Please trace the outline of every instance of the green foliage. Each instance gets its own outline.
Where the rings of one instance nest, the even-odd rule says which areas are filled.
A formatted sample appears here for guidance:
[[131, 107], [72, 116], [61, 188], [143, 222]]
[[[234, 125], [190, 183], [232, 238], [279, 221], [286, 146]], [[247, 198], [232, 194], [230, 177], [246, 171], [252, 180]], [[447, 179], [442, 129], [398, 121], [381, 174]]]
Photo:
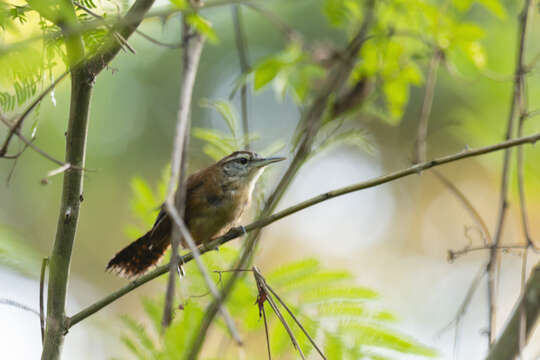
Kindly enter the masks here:
[[[436, 355], [435, 351], [390, 328], [389, 324], [395, 321], [395, 317], [387, 311], [381, 310], [372, 302], [379, 296], [373, 290], [356, 286], [348, 271], [331, 271], [323, 269], [316, 259], [307, 259], [282, 266], [268, 274], [267, 281], [280, 296], [307, 330], [324, 348], [328, 359], [376, 359], [381, 356], [380, 350], [431, 357]], [[182, 293], [187, 293], [182, 310], [177, 311], [172, 327], [167, 330], [163, 339], [159, 339], [162, 305], [161, 301], [147, 299], [143, 301], [144, 310], [153, 325], [152, 329], [146, 329], [130, 318], [122, 318], [128, 331], [121, 339], [136, 358], [181, 359], [202, 317], [202, 310], [208, 299], [206, 287], [194, 263], [190, 262], [186, 267], [187, 276], [181, 280]], [[226, 304], [242, 332], [264, 339], [264, 331], [255, 300], [258, 294], [252, 275], [248, 273], [239, 282]], [[295, 352], [288, 335], [267, 303], [265, 307], [270, 324], [270, 340], [273, 356], [277, 358]], [[210, 270], [229, 269], [238, 252], [229, 246], [223, 246], [220, 251], [205, 254], [202, 258]], [[281, 307], [282, 313], [306, 355], [314, 351], [312, 346], [287, 312]], [[215, 281], [229, 276], [227, 272], [215, 276]], [[226, 333], [226, 327], [218, 321], [220, 332]], [[234, 358], [220, 352], [220, 359]]]
[[302, 49], [302, 45], [298, 42], [293, 41], [284, 50], [261, 61], [253, 67], [254, 88], [256, 91], [261, 89], [273, 81], [276, 93], [281, 99], [290, 93], [295, 101], [300, 104], [305, 103], [309, 99], [312, 94], [316, 81], [321, 79], [324, 74], [322, 67], [312, 61], [310, 55]]
[[[428, 62], [435, 50], [444, 52], [444, 60], [454, 66], [458, 58], [465, 58], [479, 70], [483, 69], [487, 63], [486, 55], [481, 42], [484, 35], [483, 29], [477, 24], [467, 21], [467, 13], [475, 2], [499, 18], [504, 18], [507, 14], [499, 0], [453, 0], [448, 7], [440, 2], [430, 2], [418, 0], [393, 0], [375, 3], [374, 26], [370, 31], [370, 37], [363, 45], [350, 80], [354, 82], [364, 78], [372, 79], [377, 81], [376, 93], [369, 106], [376, 109], [370, 112], [389, 124], [394, 125], [399, 123], [409, 101], [410, 87], [422, 85], [424, 78], [421, 70]], [[253, 69], [255, 90], [259, 90], [272, 82], [279, 97], [283, 97], [289, 91], [295, 101], [301, 104], [307, 104], [312, 98], [326, 70], [314, 61], [308, 46], [294, 40], [281, 52], [260, 60]], [[323, 0], [322, 11], [330, 25], [344, 31], [349, 37], [356, 32], [364, 19], [365, 5], [361, 2], [353, 0]]]
[[211, 43], [216, 44], [220, 41], [212, 26], [209, 21], [198, 14], [192, 13], [187, 16], [187, 22], [208, 39]]
[[[229, 101], [223, 100], [216, 100], [212, 101], [207, 99], [202, 99], [199, 103], [200, 106], [212, 109], [218, 112], [225, 123], [229, 134], [223, 131], [217, 129], [201, 128], [194, 128], [192, 131], [192, 136], [205, 142], [202, 151], [215, 161], [216, 161], [228, 155], [232, 152], [246, 148], [246, 140], [244, 136], [240, 135], [242, 132], [238, 115], [233, 105]], [[263, 156], [268, 156], [276, 153], [284, 147], [283, 141], [276, 141], [260, 152]], [[247, 138], [248, 143], [252, 143], [261, 137], [256, 133], [250, 133]]]

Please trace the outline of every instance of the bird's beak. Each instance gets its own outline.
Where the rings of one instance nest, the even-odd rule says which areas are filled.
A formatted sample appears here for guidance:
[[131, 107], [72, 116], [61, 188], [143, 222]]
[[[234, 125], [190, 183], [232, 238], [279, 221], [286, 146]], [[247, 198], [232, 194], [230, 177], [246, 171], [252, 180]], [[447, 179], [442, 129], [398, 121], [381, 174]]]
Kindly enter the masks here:
[[252, 161], [255, 166], [259, 168], [261, 168], [273, 163], [282, 161], [287, 159], [284, 157], [268, 157], [270, 158], [253, 159]]

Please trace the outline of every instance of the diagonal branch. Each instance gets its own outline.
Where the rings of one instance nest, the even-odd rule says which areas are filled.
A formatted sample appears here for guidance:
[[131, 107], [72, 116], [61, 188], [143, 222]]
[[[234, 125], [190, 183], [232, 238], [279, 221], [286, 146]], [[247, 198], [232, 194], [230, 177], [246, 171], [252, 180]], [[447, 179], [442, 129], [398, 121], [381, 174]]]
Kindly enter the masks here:
[[11, 128], [2, 147], [0, 149], [0, 157], [4, 156], [7, 152], [10, 142], [12, 138], [21, 128], [23, 123], [26, 118], [36, 107], [45, 97], [48, 94], [69, 74], [69, 71], [65, 71], [64, 73], [60, 75], [57, 79], [46, 88], [41, 93], [32, 103], [28, 105], [26, 109]]
[[534, 269], [521, 296], [520, 297], [505, 328], [499, 338], [495, 341], [490, 350], [486, 360], [512, 360], [518, 355], [520, 347], [520, 326], [522, 322], [522, 317], [525, 316], [525, 338], [528, 339], [532, 333], [540, 315], [540, 262]]
[[[193, 89], [205, 38], [183, 20], [183, 40], [184, 44], [182, 78], [177, 126], [171, 162], [171, 178], [169, 182], [167, 196], [165, 203], [165, 209], [174, 222], [173, 233], [171, 238], [172, 252], [169, 268], [169, 276], [162, 323], [164, 329], [169, 326], [172, 320], [172, 307], [175, 285], [180, 258], [178, 250], [181, 237], [191, 250], [198, 267], [210, 291], [215, 298], [220, 298], [219, 291], [210, 276], [208, 270], [200, 258], [200, 254], [191, 235], [182, 218], [185, 211], [186, 185], [186, 151], [189, 138], [190, 118], [189, 118]], [[222, 305], [220, 310], [234, 339], [241, 345], [241, 339], [230, 315]]]
[[[368, 0], [366, 4], [366, 10], [363, 22], [359, 30], [352, 39], [344, 52], [343, 63], [336, 64], [334, 68], [329, 71], [321, 89], [310, 105], [299, 123], [299, 144], [298, 149], [291, 163], [274, 191], [268, 200], [260, 216], [264, 217], [269, 215], [274, 211], [283, 195], [302, 165], [310, 154], [312, 145], [315, 140], [315, 136], [322, 125], [322, 120], [332, 96], [340, 90], [347, 83], [350, 74], [356, 62], [355, 60], [358, 53], [365, 41], [374, 16], [375, 0]], [[222, 303], [226, 300], [240, 276], [240, 273], [234, 273], [224, 286], [222, 292], [222, 298], [212, 301], [207, 307], [198, 332], [199, 336], [195, 337], [190, 347], [188, 359], [195, 360], [199, 353], [206, 338], [206, 334]], [[247, 237], [244, 247], [235, 264], [234, 268], [244, 268], [250, 263], [260, 235], [260, 228]]]
[[[187, 148], [189, 139], [190, 119], [190, 111], [195, 80], [204, 43], [204, 37], [194, 31], [183, 18], [183, 40], [182, 79], [180, 91], [179, 106], [173, 150], [171, 157], [171, 176], [168, 186], [165, 208], [171, 218], [177, 217], [181, 219], [185, 212], [186, 184], [187, 155]], [[162, 321], [163, 330], [169, 326], [172, 320], [172, 305], [174, 298], [175, 281], [179, 267], [179, 255], [178, 251], [180, 240], [180, 226], [179, 221], [175, 221], [176, 225], [173, 229], [171, 240], [171, 246], [172, 250], [170, 263], [169, 276], [165, 299], [165, 303]]]
[[[21, 131], [16, 129], [12, 132], [19, 137], [25, 144], [25, 145], [31, 148], [39, 154], [54, 163], [61, 166], [66, 166], [64, 165], [68, 164], [55, 158], [50, 155], [43, 150], [36, 146], [33, 142], [33, 140], [28, 139], [23, 135], [19, 132]], [[9, 123], [7, 119], [5, 119], [0, 113], [0, 121], [10, 128], [12, 130], [14, 126]]]
[[[461, 160], [495, 152], [511, 147], [529, 143], [533, 144], [540, 139], [540, 133], [476, 149], [472, 149], [439, 158], [419, 164], [378, 177], [321, 194], [278, 212], [272, 215], [264, 217], [244, 227], [248, 233], [259, 229], [302, 210], [333, 198], [392, 182], [401, 178], [417, 174], [425, 170]], [[82, 310], [71, 317], [69, 323], [70, 327], [105, 307], [116, 300], [142, 285], [160, 276], [168, 271], [168, 265], [163, 265], [129, 283], [129, 284]], [[243, 230], [236, 233], [230, 232], [213, 240], [207, 244], [200, 246], [199, 250], [201, 254], [212, 250], [242, 235]], [[185, 263], [193, 260], [193, 255], [189, 253], [182, 257]]]

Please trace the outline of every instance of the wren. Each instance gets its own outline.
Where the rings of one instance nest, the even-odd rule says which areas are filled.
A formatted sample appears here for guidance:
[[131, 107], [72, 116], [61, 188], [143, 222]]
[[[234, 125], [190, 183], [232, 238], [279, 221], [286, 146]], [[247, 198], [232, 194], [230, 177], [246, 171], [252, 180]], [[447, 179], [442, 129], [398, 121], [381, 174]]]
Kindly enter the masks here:
[[[216, 163], [189, 176], [186, 182], [187, 189], [186, 195], [184, 220], [197, 245], [207, 243], [215, 237], [224, 234], [233, 227], [250, 204], [254, 187], [265, 166], [286, 159], [281, 157], [273, 157], [263, 158], [255, 153], [247, 151], [236, 151]], [[140, 276], [157, 264], [170, 245], [172, 229], [172, 221], [162, 206], [153, 226], [146, 234], [139, 238], [117, 253], [109, 262], [106, 269], [128, 278]]]

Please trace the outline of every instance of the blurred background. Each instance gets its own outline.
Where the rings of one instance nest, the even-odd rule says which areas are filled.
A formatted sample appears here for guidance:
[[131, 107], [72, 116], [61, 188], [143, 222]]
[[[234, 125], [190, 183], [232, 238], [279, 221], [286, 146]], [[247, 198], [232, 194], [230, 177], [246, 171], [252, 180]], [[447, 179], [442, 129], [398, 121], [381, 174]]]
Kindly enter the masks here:
[[[379, 304], [397, 316], [396, 329], [437, 350], [441, 359], [481, 359], [486, 352], [487, 315], [485, 278], [480, 285], [462, 321], [460, 338], [456, 353], [453, 327], [441, 332], [454, 319], [472, 281], [489, 256], [485, 250], [464, 255], [451, 263], [447, 260], [448, 250], [462, 249], [471, 243], [480, 244], [473, 220], [458, 199], [429, 170], [401, 180], [327, 201], [265, 227], [255, 262], [265, 272], [291, 261], [314, 257], [329, 269], [346, 269], [354, 274], [354, 282], [379, 292]], [[130, 40], [138, 55], [121, 53], [97, 80], [91, 107], [83, 204], [72, 260], [67, 311], [70, 315], [128, 282], [104, 271], [106, 263], [117, 251], [131, 241], [125, 228], [142, 225], [132, 212], [132, 178], [142, 178], [155, 189], [169, 161], [177, 112], [182, 51], [163, 48], [134, 35]], [[476, 5], [465, 15], [484, 29], [485, 66], [481, 71], [458, 59], [457, 73], [440, 67], [428, 135], [428, 159], [502, 141], [504, 136], [511, 95], [520, 2], [505, 1], [506, 17], [497, 17]], [[55, 235], [62, 176], [51, 177], [45, 186], [40, 181], [54, 166], [30, 150], [16, 162], [1, 159], [0, 164], [0, 250], [0, 298], [10, 298], [38, 310], [39, 271], [41, 259], [49, 255]], [[309, 160], [297, 176], [278, 207], [282, 209], [320, 193], [410, 166], [425, 86], [412, 86], [402, 119], [392, 124], [369, 116], [358, 116], [354, 121], [367, 135], [372, 151], [349, 145], [334, 146]], [[195, 89], [192, 115], [193, 127], [228, 130], [217, 111], [199, 106], [200, 99], [228, 99], [240, 73], [229, 7], [204, 10], [219, 37], [219, 42], [205, 46]], [[128, 351], [121, 343], [122, 322], [112, 320], [125, 313], [136, 319], [144, 318], [140, 297], [161, 297], [165, 290], [165, 276], [134, 291], [71, 330], [65, 344], [65, 359], [129, 358]], [[502, 152], [441, 166], [440, 172], [465, 194], [493, 232], [498, 208]], [[291, 97], [279, 98], [270, 86], [248, 96], [249, 129], [261, 136], [251, 146], [259, 152], [278, 140], [287, 145], [278, 154], [291, 157], [290, 143], [301, 112]], [[0, 350], [11, 359], [37, 358], [41, 351], [38, 317], [9, 306], [0, 306]], [[273, 2], [267, 5], [306, 38], [340, 46], [347, 41], [342, 32], [336, 31], [321, 14], [322, 1]], [[70, 83], [65, 80], [31, 117], [39, 120], [36, 144], [57, 158], [63, 158]], [[282, 35], [260, 14], [245, 10], [244, 14], [250, 63], [254, 63], [286, 46]], [[498, 296], [497, 328], [500, 332], [520, 292], [521, 252], [511, 251], [502, 255]], [[539, 147], [525, 146], [526, 187], [532, 237], [540, 246]], [[502, 243], [514, 244], [523, 242], [515, 173], [513, 172], [507, 221]], [[180, 41], [180, 18], [174, 17], [163, 24], [158, 20], [147, 20], [140, 29], [168, 43]], [[208, 165], [214, 161], [202, 151], [203, 140], [191, 139], [189, 163], [190, 172]], [[538, 13], [534, 9], [527, 44], [529, 61], [540, 48]], [[540, 106], [539, 72], [534, 68], [528, 79], [528, 96], [531, 110]], [[286, 166], [272, 167], [260, 190], [268, 195]], [[535, 334], [523, 358], [540, 359], [540, 334]], [[537, 118], [527, 120], [524, 133], [531, 134], [540, 129]], [[529, 269], [539, 261], [539, 256], [530, 252], [528, 262]], [[425, 75], [428, 61], [419, 62]], [[1, 126], [0, 138], [4, 139], [6, 128]], [[236, 239], [231, 246], [238, 247], [242, 240]], [[232, 102], [240, 109], [237, 95]]]

